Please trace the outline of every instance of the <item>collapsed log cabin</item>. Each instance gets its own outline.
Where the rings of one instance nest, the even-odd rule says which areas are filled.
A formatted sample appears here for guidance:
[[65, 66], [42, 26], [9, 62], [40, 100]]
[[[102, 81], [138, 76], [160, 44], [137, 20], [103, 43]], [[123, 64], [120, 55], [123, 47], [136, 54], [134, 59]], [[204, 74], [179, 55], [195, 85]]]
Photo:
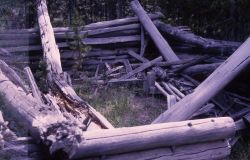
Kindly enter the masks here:
[[[247, 101], [250, 102], [248, 98], [221, 90], [249, 64], [248, 40], [244, 43], [222, 41], [202, 38], [180, 27], [174, 27], [159, 21], [161, 14], [147, 14], [137, 0], [131, 1], [131, 7], [135, 13], [135, 17], [90, 24], [80, 28], [80, 35], [89, 35], [80, 41], [85, 45], [91, 45], [92, 49], [84, 58], [82, 65], [85, 70], [93, 71], [94, 77], [87, 78], [94, 81], [105, 83], [144, 82], [146, 90], [151, 93], [161, 92], [167, 99], [168, 110], [157, 118], [153, 123], [163, 123], [135, 127], [115, 128], [104, 117], [85, 101], [78, 96], [71, 85], [71, 79], [65, 71], [70, 71], [80, 53], [70, 49], [70, 42], [74, 36], [74, 31], [70, 28], [52, 28], [49, 15], [47, 9], [46, 0], [37, 0], [37, 5], [39, 29], [13, 30], [5, 31], [0, 33], [0, 52], [2, 61], [0, 61], [0, 92], [6, 105], [2, 110], [11, 114], [15, 118], [15, 122], [28, 131], [30, 137], [22, 141], [20, 148], [35, 149], [30, 153], [37, 152], [37, 158], [43, 159], [41, 154], [45, 147], [47, 159], [118, 159], [122, 160], [129, 159], [221, 159], [227, 157], [231, 150], [230, 139], [234, 137], [236, 132], [248, 127], [250, 110], [246, 107], [236, 112], [230, 109]], [[24, 68], [28, 81], [28, 87], [14, 70], [4, 62], [12, 64], [21, 63], [28, 65], [39, 62], [41, 55], [36, 52], [42, 50], [46, 65], [49, 93], [42, 93], [36, 83], [30, 68]], [[208, 73], [214, 72], [201, 84], [187, 74], [192, 73], [199, 73], [204, 71]], [[7, 150], [11, 150], [6, 142], [15, 144], [18, 138], [13, 134], [13, 139], [7, 141], [3, 138], [3, 148], [0, 153], [5, 155]], [[231, 97], [238, 97], [237, 105], [229, 105], [220, 99], [225, 95], [229, 96], [229, 100], [236, 100]], [[12, 149], [16, 152], [20, 152], [21, 158], [35, 158], [28, 155], [23, 155], [23, 150], [16, 148]], [[188, 54], [193, 51], [206, 52], [207, 56], [194, 55]], [[160, 53], [151, 55], [145, 51], [157, 48]], [[25, 60], [25, 51], [29, 51], [29, 58]], [[4, 135], [8, 126], [4, 125], [5, 130], [0, 133]], [[7, 40], [14, 35], [17, 40]], [[217, 57], [218, 53], [223, 54], [223, 58]], [[27, 147], [27, 143], [32, 144], [31, 148]], [[203, 65], [211, 65], [209, 69]], [[220, 116], [229, 116], [221, 118], [214, 118]], [[19, 57], [13, 61], [14, 56]], [[232, 55], [225, 61], [229, 54]], [[212, 58], [210, 53], [215, 54]], [[3, 121], [0, 116], [1, 125]]]

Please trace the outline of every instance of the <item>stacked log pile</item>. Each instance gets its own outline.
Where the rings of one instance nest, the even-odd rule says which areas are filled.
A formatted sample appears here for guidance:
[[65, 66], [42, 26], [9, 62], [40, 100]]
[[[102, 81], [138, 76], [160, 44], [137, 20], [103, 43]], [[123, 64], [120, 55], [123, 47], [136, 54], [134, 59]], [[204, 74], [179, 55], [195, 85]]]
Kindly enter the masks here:
[[[117, 160], [134, 159], [138, 160], [151, 159], [221, 159], [230, 155], [231, 149], [231, 141], [234, 137], [236, 132], [247, 128], [250, 123], [249, 99], [243, 96], [223, 90], [225, 86], [235, 78], [250, 63], [249, 38], [244, 44], [202, 38], [188, 31], [186, 27], [174, 27], [159, 21], [161, 14], [147, 14], [137, 0], [131, 1], [131, 8], [136, 13], [135, 17], [90, 24], [81, 28], [80, 35], [88, 34], [88, 37], [81, 40], [85, 45], [89, 45], [93, 48], [86, 56], [82, 65], [85, 70], [92, 71], [93, 76], [87, 79], [96, 82], [109, 83], [137, 82], [144, 83], [144, 90], [153, 94], [159, 92], [167, 98], [168, 109], [163, 113], [150, 125], [122, 128], [115, 128], [98, 112], [85, 101], [78, 96], [72, 87], [71, 80], [65, 69], [69, 71], [80, 52], [70, 50], [69, 40], [74, 36], [74, 31], [70, 28], [52, 28], [45, 0], [36, 0], [37, 5], [39, 29], [15, 30], [0, 32], [0, 52], [1, 56], [0, 67], [0, 94], [6, 105], [2, 109], [5, 113], [9, 113], [16, 123], [28, 131], [30, 138], [19, 138], [9, 130], [0, 113], [0, 155], [12, 158], [9, 153], [15, 153], [21, 159], [98, 159]], [[31, 69], [27, 66], [24, 70], [27, 81], [23, 81], [15, 71], [3, 61], [15, 63], [27, 62], [27, 64], [38, 63], [41, 55], [36, 53], [42, 49], [47, 73], [48, 93], [42, 93], [36, 83]], [[214, 72], [201, 83], [189, 76], [202, 73], [208, 74]], [[151, 47], [157, 48], [158, 52], [152, 55], [146, 50]], [[191, 51], [206, 53], [206, 55], [190, 56]], [[211, 57], [208, 53], [223, 54], [223, 58], [216, 56]], [[77, 77], [81, 80], [87, 80], [83, 77]], [[225, 60], [230, 53], [234, 53], [226, 60]], [[26, 58], [27, 50], [30, 57]]]

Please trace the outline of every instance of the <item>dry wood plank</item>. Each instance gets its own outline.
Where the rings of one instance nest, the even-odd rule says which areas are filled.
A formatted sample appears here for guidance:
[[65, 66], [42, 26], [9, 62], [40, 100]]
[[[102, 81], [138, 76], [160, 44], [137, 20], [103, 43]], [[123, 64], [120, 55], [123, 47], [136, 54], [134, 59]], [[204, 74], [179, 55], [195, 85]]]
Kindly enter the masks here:
[[128, 54], [138, 60], [144, 63], [147, 62], [149, 62], [149, 60], [143, 57], [136, 53], [132, 50], [128, 50]]
[[123, 63], [125, 67], [127, 73], [131, 72], [133, 70], [131, 65], [128, 59], [127, 59], [123, 61]]
[[157, 82], [155, 82], [155, 85], [158, 90], [167, 98], [167, 107], [170, 108], [177, 102], [176, 96], [168, 94], [161, 85]]
[[116, 79], [112, 79], [109, 81], [107, 82], [110, 83], [119, 83], [132, 82], [142, 82], [143, 80], [135, 78], [131, 78], [129, 79], [121, 79], [123, 80]]
[[182, 98], [174, 92], [169, 86], [168, 83], [164, 82], [162, 82], [162, 84], [166, 90], [168, 92], [172, 95], [174, 95], [178, 101]]
[[136, 14], [147, 32], [148, 32], [150, 36], [153, 40], [155, 44], [166, 61], [174, 61], [179, 60], [179, 59], [173, 51], [167, 42], [160, 33], [154, 24], [148, 16], [141, 5], [138, 0], [134, 0], [130, 3], [133, 10]]
[[178, 97], [183, 98], [186, 96], [181, 92], [174, 86], [170, 83], [168, 83], [168, 85], [170, 88]]
[[140, 52], [140, 56], [143, 56], [145, 51], [145, 45], [146, 47], [145, 42], [145, 34], [144, 29], [141, 25], [141, 41]]
[[236, 129], [234, 121], [228, 117], [222, 118], [214, 118], [195, 120], [180, 122], [167, 123], [126, 128], [121, 128], [105, 130], [98, 130], [86, 132], [83, 133], [84, 140], [79, 144], [77, 149], [69, 153], [70, 158], [74, 159], [93, 156], [103, 156], [113, 154], [117, 154], [157, 148], [162, 147], [190, 144], [202, 142], [206, 142], [220, 140], [234, 136]]
[[5, 75], [10, 80], [17, 86], [21, 88], [28, 94], [29, 92], [25, 86], [25, 85], [24, 81], [20, 78], [14, 70], [7, 65], [4, 61], [0, 60], [0, 68], [1, 70]]
[[158, 62], [162, 61], [164, 59], [161, 57], [157, 57], [159, 58], [155, 58], [155, 59], [150, 61], [143, 64], [139, 67], [137, 68], [125, 75], [118, 79], [127, 79], [138, 73], [143, 71], [148, 68], [154, 65]]
[[140, 36], [138, 35], [135, 35], [131, 36], [124, 36], [116, 37], [100, 38], [86, 38], [82, 40], [83, 43], [87, 45], [96, 45], [113, 44], [117, 43], [134, 42], [139, 42], [140, 40]]
[[206, 56], [196, 59], [193, 60], [189, 62], [184, 64], [179, 67], [172, 70], [170, 71], [175, 72], [179, 72], [189, 67], [197, 64], [200, 63], [205, 60], [209, 58], [210, 57], [206, 55]]
[[184, 120], [190, 118], [190, 116], [200, 109], [205, 103], [213, 97], [220, 91], [232, 80], [249, 64], [250, 60], [250, 54], [249, 50], [250, 42], [250, 38], [248, 38], [243, 44], [243, 45], [236, 50], [233, 55], [232, 55], [221, 65], [204, 81], [196, 88], [192, 94], [190, 94], [185, 97], [170, 109], [167, 111], [161, 114], [153, 123], [158, 123], [176, 121]]
[[25, 69], [24, 67], [25, 73], [28, 79], [29, 83], [30, 86], [32, 91], [33, 97], [37, 99], [40, 103], [44, 103], [43, 102], [42, 98], [41, 93], [35, 81], [35, 79], [30, 68], [29, 67], [25, 67]]
[[170, 95], [165, 91], [163, 87], [161, 87], [161, 85], [157, 82], [155, 82], [155, 85], [158, 90], [168, 99]]

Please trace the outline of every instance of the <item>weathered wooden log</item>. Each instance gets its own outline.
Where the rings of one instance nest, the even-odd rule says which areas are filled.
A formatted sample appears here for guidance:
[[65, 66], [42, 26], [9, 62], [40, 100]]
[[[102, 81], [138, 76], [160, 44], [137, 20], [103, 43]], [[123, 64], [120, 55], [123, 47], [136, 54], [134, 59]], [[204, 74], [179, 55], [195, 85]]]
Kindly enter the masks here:
[[[31, 45], [35, 45], [40, 44], [40, 40], [31, 39], [33, 40], [25, 39], [17, 40], [14, 38], [10, 40], [0, 40], [0, 47], [6, 48], [11, 47], [26, 46]], [[13, 40], [14, 39], [16, 40]]]
[[[153, 149], [151, 150], [140, 151], [115, 155], [108, 156], [100, 158], [95, 158], [95, 160], [126, 160], [130, 159], [137, 160], [154, 159], [177, 160], [189, 159], [196, 160], [202, 159], [203, 160], [215, 160], [227, 158], [230, 155], [231, 151], [231, 147], [228, 142], [228, 141], [221, 140], [221, 141], [202, 143], [187, 145], [179, 146], [175, 146], [174, 149], [169, 147]], [[91, 157], [90, 159], [86, 159], [88, 160], [92, 160]]]
[[[48, 83], [50, 88], [55, 95], [60, 95], [63, 101], [67, 101], [62, 108], [66, 108], [70, 110], [76, 116], [85, 120], [85, 118], [90, 118], [94, 121], [101, 125], [102, 128], [114, 128], [108, 120], [104, 117], [86, 102], [79, 97], [74, 90], [69, 84], [67, 79], [62, 74], [63, 70], [62, 70], [59, 50], [56, 44], [53, 30], [48, 13], [47, 5], [45, 0], [37, 0], [37, 10], [39, 27], [41, 35], [41, 40], [43, 48], [44, 54], [44, 58], [47, 64], [48, 78]], [[61, 145], [51, 146], [51, 152], [55, 152], [62, 149], [63, 150], [68, 149]], [[67, 143], [65, 140], [63, 143]]]
[[127, 53], [131, 56], [140, 61], [144, 63], [144, 62], [148, 62], [149, 60], [141, 56], [135, 52], [131, 50], [127, 50], [129, 51]]
[[29, 82], [30, 88], [31, 88], [33, 97], [37, 99], [40, 103], [44, 103], [43, 102], [40, 90], [39, 90], [37, 85], [35, 81], [35, 79], [30, 68], [28, 67], [26, 67], [25, 69], [24, 67], [25, 73]]
[[189, 121], [160, 124], [143, 126], [127, 128], [111, 129], [107, 130], [100, 130], [85, 132], [81, 136], [85, 138], [78, 146], [77, 148], [70, 152], [69, 151], [70, 158], [74, 159], [92, 156], [116, 154], [157, 148], [161, 147], [181, 145], [220, 140], [234, 136], [236, 129], [234, 121], [230, 118], [214, 118], [210, 119], [205, 119]]
[[[126, 25], [134, 23], [138, 23], [139, 21], [137, 17], [127, 17], [129, 18], [118, 19], [109, 21], [105, 21], [89, 24], [85, 26], [79, 27], [83, 30], [93, 30], [103, 28], [119, 26]], [[0, 34], [20, 34], [35, 33], [39, 33], [39, 28], [32, 28], [28, 29], [18, 29], [6, 30], [2, 30], [1, 29]], [[67, 32], [72, 31], [72, 28], [68, 27], [55, 27], [53, 29], [55, 33], [63, 32]], [[158, 12], [154, 14], [148, 14], [149, 17], [153, 20], [159, 19], [164, 17], [164, 15], [162, 13]]]
[[41, 41], [42, 44], [44, 57], [47, 64], [47, 70], [49, 74], [56, 73], [56, 74], [60, 74], [63, 72], [60, 60], [60, 53], [55, 40], [54, 35], [54, 31], [52, 26], [50, 22], [50, 18], [48, 12], [46, 1], [47, 0], [40, 0], [42, 1], [37, 0], [37, 8], [38, 22], [40, 31]]
[[156, 58], [153, 60], [145, 63], [140, 66], [132, 71], [128, 73], [120, 78], [118, 79], [122, 80], [120, 79], [125, 79], [129, 78], [138, 73], [145, 70], [146, 69], [154, 65], [158, 62], [162, 61], [164, 59], [161, 57], [157, 57], [159, 58]]
[[170, 71], [176, 72], [179, 72], [189, 67], [197, 64], [200, 63], [205, 60], [209, 58], [209, 56], [206, 56], [196, 59], [193, 60], [188, 63], [186, 63], [177, 68], [176, 68]]
[[166, 61], [174, 61], [179, 60], [179, 59], [173, 51], [167, 42], [160, 33], [154, 24], [148, 16], [141, 5], [140, 4], [138, 0], [134, 0], [131, 2], [131, 6], [133, 10], [136, 14], [147, 32], [148, 32], [150, 36], [153, 40], [155, 44]]
[[196, 35], [190, 32], [188, 32], [177, 27], [172, 26], [159, 21], [156, 23], [157, 28], [163, 33], [171, 37], [184, 43], [191, 44], [192, 44], [198, 47], [205, 49], [204, 51], [211, 51], [219, 53], [231, 54], [233, 52], [242, 44], [238, 42], [223, 41], [204, 38]]
[[169, 86], [168, 83], [164, 82], [162, 82], [163, 87], [165, 88], [167, 92], [168, 92], [172, 95], [176, 96], [176, 98], [178, 101], [183, 97], [181, 97], [174, 92]]
[[[135, 35], [133, 36], [124, 36], [118, 37], [100, 38], [86, 38], [82, 40], [83, 43], [87, 45], [106, 45], [120, 43], [130, 43], [128, 42], [135, 43], [139, 43], [140, 41], [140, 37], [139, 35]], [[26, 46], [12, 47], [5, 48], [7, 51], [11, 53], [16, 52], [20, 52], [35, 51], [42, 50], [42, 47], [39, 45], [34, 45], [30, 46]], [[57, 44], [59, 48], [64, 48], [69, 47], [69, 43], [63, 42]]]
[[182, 71], [184, 73], [189, 75], [202, 74], [207, 74], [211, 73], [222, 64], [220, 63], [214, 63], [212, 64], [206, 64], [196, 65], [189, 67]]
[[0, 155], [1, 159], [9, 159], [20, 158], [18, 157], [25, 159], [32, 158], [35, 160], [37, 160], [41, 158], [45, 158], [43, 151], [40, 146], [36, 145], [34, 141], [30, 140], [32, 139], [27, 137], [18, 138], [14, 132], [10, 130], [8, 126], [8, 122], [4, 121], [1, 110], [0, 113]]
[[189, 118], [193, 114], [200, 109], [200, 107], [213, 97], [221, 90], [234, 78], [249, 64], [250, 60], [250, 54], [249, 50], [250, 42], [250, 38], [248, 38], [244, 44], [235, 51], [233, 55], [232, 55], [219, 67], [203, 82], [195, 89], [193, 93], [187, 96], [177, 103], [173, 107], [162, 114], [152, 123], [158, 123], [176, 121], [185, 120]]
[[[85, 26], [84, 27], [85, 30], [91, 30], [100, 28], [104, 28], [118, 26], [134, 23], [138, 23], [139, 21], [137, 17], [129, 17], [127, 18], [119, 19], [108, 21], [99, 22], [90, 24]], [[153, 20], [158, 19], [164, 17], [162, 13], [158, 12], [154, 14], [148, 14], [149, 17]]]
[[[114, 37], [118, 37], [132, 35], [137, 35], [140, 33], [139, 30], [140, 25], [138, 24], [133, 24], [131, 25], [118, 27], [101, 29], [99, 30], [88, 31], [84, 31], [80, 32], [78, 36], [88, 35], [86, 36], [89, 38], [101, 38]], [[4, 36], [1, 37], [1, 33], [0, 35], [0, 47], [14, 47], [31, 45], [35, 45], [40, 44], [39, 36], [38, 34], [32, 35], [28, 35], [24, 36], [21, 34], [20, 36], [13, 34], [8, 35]], [[75, 33], [71, 32], [69, 33], [59, 33], [55, 34], [55, 36], [56, 40], [61, 42], [62, 41], [70, 40], [74, 39]]]
[[117, 37], [101, 38], [86, 38], [82, 40], [83, 43], [87, 45], [96, 45], [113, 44], [118, 43], [133, 42], [139, 42], [140, 40], [140, 35], [134, 35], [132, 36], [125, 36]]

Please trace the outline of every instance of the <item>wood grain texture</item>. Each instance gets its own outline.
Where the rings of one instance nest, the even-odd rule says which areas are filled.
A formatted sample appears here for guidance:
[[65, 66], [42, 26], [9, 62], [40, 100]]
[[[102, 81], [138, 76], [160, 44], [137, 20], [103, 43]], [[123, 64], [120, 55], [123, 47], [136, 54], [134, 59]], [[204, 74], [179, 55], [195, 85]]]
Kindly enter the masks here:
[[158, 148], [150, 150], [147, 150], [135, 152], [126, 153], [117, 155], [113, 155], [101, 158], [92, 158], [86, 160], [127, 160], [131, 159], [136, 160], [144, 160], [148, 159], [159, 160], [181, 160], [185, 159], [200, 160], [217, 160], [225, 158], [229, 156], [231, 152], [231, 147], [227, 141], [222, 140], [220, 141], [210, 142], [194, 144], [180, 146], [176, 146], [173, 148], [168, 147]]
[[134, 151], [138, 151], [160, 147], [172, 146], [212, 141], [219, 140], [227, 138], [234, 136], [236, 129], [234, 122], [231, 118], [226, 117], [222, 118], [202, 119], [198, 120], [169, 123], [125, 128], [121, 128], [105, 130], [100, 130], [85, 132], [82, 135], [84, 140], [79, 144], [78, 148], [69, 154], [71, 158], [76, 158], [92, 156], [116, 154]]

